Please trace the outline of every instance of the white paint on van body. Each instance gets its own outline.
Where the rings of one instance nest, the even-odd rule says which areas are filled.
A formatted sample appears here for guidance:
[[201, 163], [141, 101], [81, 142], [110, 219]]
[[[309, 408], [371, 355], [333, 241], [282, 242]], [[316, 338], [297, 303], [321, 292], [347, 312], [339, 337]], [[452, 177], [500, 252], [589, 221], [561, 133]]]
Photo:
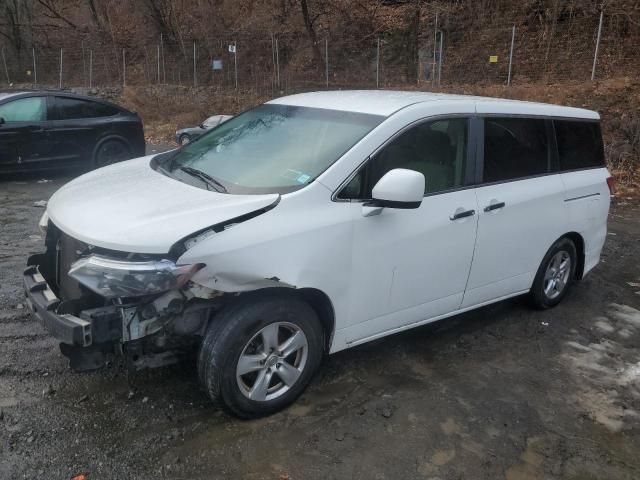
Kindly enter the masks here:
[[[412, 210], [385, 208], [380, 215], [364, 217], [361, 202], [336, 201], [333, 196], [356, 169], [398, 132], [417, 121], [442, 116], [470, 116], [476, 113], [592, 119], [599, 119], [598, 113], [580, 109], [506, 100], [412, 92], [324, 92], [284, 97], [271, 102], [389, 116], [307, 187], [281, 196], [275, 208], [197, 242], [179, 258], [179, 264], [202, 263], [207, 265], [191, 279], [200, 286], [223, 292], [242, 292], [271, 286], [317, 289], [327, 295], [335, 313], [335, 329], [331, 352], [526, 292], [530, 288], [543, 256], [555, 240], [569, 232], [579, 233], [585, 240], [585, 273], [597, 264], [606, 234], [609, 194], [605, 167], [473, 187], [425, 197], [420, 207]], [[177, 240], [206, 227], [266, 207], [278, 201], [278, 195], [229, 195], [206, 191], [153, 172], [147, 157], [92, 172], [63, 187], [50, 201], [48, 212], [53, 222], [69, 235], [97, 246], [130, 252], [166, 253]], [[475, 216], [453, 221], [449, 217], [459, 208], [476, 210]], [[493, 202], [504, 202], [506, 207], [486, 213], [483, 208]]]

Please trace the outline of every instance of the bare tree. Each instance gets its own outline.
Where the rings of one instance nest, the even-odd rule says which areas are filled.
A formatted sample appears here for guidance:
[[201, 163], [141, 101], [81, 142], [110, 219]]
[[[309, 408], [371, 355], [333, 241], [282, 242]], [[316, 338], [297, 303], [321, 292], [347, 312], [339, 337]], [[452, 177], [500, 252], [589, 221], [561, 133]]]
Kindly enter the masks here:
[[145, 0], [148, 11], [157, 29], [158, 33], [160, 33], [172, 40], [176, 40], [176, 36], [172, 26], [173, 9], [174, 3], [170, 0]]
[[307, 33], [311, 42], [315, 65], [318, 69], [322, 69], [324, 64], [324, 60], [319, 47], [317, 39], [317, 35], [314, 26], [315, 21], [319, 18], [320, 14], [318, 14], [312, 19], [310, 15], [307, 0], [300, 0], [300, 5], [304, 23]]
[[146, 4], [149, 12], [157, 28], [158, 33], [163, 34], [169, 41], [178, 42], [184, 56], [186, 56], [186, 49], [181, 29], [181, 24], [177, 17], [179, 7], [176, 0], [146, 0]]
[[65, 12], [65, 8], [69, 6], [69, 2], [65, 2], [64, 0], [37, 0], [37, 2], [42, 8], [42, 15], [47, 18], [53, 20], [58, 20], [63, 22], [66, 26], [79, 31], [80, 27], [69, 19]]
[[92, 20], [96, 26], [100, 28], [101, 29], [103, 29], [103, 25], [102, 20], [98, 12], [98, 11], [95, 0], [85, 0], [90, 12]]
[[421, 12], [420, 0], [415, 0], [415, 8], [413, 14], [410, 18], [407, 30], [407, 37], [406, 41], [407, 45], [406, 54], [406, 60], [407, 80], [411, 82], [417, 82], [418, 78], [419, 45], [420, 16]]
[[4, 0], [0, 2], [0, 11], [3, 12], [4, 22], [0, 23], [0, 36], [5, 38], [18, 54], [22, 51], [25, 41], [26, 32], [24, 31], [27, 26], [31, 24], [31, 13], [29, 3], [18, 0]]

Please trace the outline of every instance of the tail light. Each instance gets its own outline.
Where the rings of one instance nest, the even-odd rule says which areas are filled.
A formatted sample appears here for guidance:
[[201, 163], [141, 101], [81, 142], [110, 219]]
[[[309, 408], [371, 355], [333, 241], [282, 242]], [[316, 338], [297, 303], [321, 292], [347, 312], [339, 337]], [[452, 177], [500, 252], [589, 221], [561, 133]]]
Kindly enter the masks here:
[[615, 193], [615, 181], [614, 177], [610, 176], [605, 180], [609, 189], [611, 195], [614, 195]]

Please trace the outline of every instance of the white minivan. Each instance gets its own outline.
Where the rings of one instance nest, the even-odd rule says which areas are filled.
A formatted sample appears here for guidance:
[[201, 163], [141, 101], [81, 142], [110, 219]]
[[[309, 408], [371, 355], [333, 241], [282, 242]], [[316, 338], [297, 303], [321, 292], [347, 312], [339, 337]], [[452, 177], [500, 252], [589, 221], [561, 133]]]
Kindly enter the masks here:
[[197, 346], [199, 380], [211, 398], [239, 417], [256, 417], [278, 411], [300, 396], [325, 355], [517, 295], [528, 294], [534, 306], [549, 308], [560, 302], [573, 282], [582, 278], [598, 263], [605, 238], [612, 180], [606, 168], [598, 114], [588, 110], [508, 100], [414, 92], [370, 91], [329, 91], [281, 97], [238, 115], [178, 150], [108, 166], [71, 181], [52, 196], [40, 226], [46, 230], [46, 253], [31, 256], [23, 278], [29, 306], [39, 320], [60, 340], [62, 352], [77, 371], [101, 367], [110, 355], [123, 353], [134, 368], [167, 364]]

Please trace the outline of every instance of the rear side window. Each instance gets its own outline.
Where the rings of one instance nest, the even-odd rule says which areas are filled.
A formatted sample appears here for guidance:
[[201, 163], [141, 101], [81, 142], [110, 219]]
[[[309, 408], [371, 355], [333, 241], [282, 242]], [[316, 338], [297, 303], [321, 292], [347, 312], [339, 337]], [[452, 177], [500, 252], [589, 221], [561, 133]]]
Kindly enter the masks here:
[[44, 121], [46, 118], [46, 97], [28, 97], [11, 101], [0, 106], [0, 118], [3, 118], [5, 122], [25, 122]]
[[486, 183], [509, 180], [543, 174], [549, 172], [549, 153], [547, 133], [545, 120], [541, 119], [513, 118], [486, 118], [485, 123], [484, 162], [484, 170], [483, 179]]
[[565, 171], [586, 168], [603, 167], [605, 163], [604, 158], [604, 149], [600, 127], [599, 123], [595, 122], [579, 121], [554, 121], [558, 150], [560, 171]]
[[61, 120], [89, 118], [95, 118], [111, 116], [115, 115], [119, 113], [118, 109], [105, 104], [80, 99], [60, 97], [56, 97], [56, 102], [57, 118]]

